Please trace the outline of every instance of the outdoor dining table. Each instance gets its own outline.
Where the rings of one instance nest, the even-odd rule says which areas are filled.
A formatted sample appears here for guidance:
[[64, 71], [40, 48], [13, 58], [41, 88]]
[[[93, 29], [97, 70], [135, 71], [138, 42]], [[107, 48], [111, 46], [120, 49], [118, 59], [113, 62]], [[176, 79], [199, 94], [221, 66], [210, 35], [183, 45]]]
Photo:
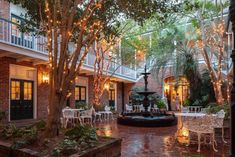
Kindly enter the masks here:
[[180, 112], [182, 113], [175, 113], [175, 116], [180, 117], [202, 117], [206, 115], [205, 113], [184, 113]]
[[[175, 116], [181, 119], [178, 119], [178, 128], [176, 133], [176, 137], [177, 135], [180, 131], [182, 128], [183, 130], [184, 125], [184, 121], [188, 118], [202, 118], [208, 114], [204, 113], [199, 113], [191, 112], [193, 113], [187, 112], [188, 113], [178, 112], [180, 113], [175, 113]], [[216, 116], [216, 114], [212, 114], [212, 116]]]

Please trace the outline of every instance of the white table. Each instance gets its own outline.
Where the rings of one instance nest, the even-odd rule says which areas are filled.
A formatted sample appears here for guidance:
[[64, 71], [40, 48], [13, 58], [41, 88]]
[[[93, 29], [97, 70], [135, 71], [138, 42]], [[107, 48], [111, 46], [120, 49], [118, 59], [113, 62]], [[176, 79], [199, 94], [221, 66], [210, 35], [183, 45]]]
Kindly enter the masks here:
[[204, 113], [175, 113], [175, 116], [180, 117], [201, 117], [207, 115]]

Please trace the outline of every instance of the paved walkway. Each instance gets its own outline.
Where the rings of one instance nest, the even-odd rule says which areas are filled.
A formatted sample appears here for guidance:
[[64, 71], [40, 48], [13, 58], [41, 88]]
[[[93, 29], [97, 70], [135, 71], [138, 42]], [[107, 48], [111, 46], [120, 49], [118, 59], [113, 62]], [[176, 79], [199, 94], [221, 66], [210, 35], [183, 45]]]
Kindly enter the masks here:
[[103, 135], [113, 137], [118, 137], [123, 139], [122, 146], [122, 157], [228, 157], [229, 151], [229, 144], [223, 144], [218, 137], [218, 147], [217, 147], [219, 151], [216, 153], [213, 151], [210, 145], [206, 146], [202, 146], [200, 154], [196, 152], [197, 148], [197, 145], [191, 145], [188, 147], [175, 141], [174, 136], [178, 126], [159, 128], [146, 128], [134, 127], [119, 125], [114, 121], [110, 122], [102, 123], [96, 125], [97, 128], [99, 128], [98, 133], [99, 135]]

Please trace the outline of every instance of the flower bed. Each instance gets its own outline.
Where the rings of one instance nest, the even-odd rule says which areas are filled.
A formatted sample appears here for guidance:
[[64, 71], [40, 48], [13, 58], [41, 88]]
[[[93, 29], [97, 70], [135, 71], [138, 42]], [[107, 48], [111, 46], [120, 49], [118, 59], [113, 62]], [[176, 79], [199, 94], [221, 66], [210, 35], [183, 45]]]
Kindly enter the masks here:
[[8, 156], [21, 157], [48, 157], [52, 156], [61, 157], [65, 156], [78, 157], [93, 157], [91, 156], [100, 157], [117, 157], [121, 155], [121, 139], [117, 139], [105, 137], [101, 137], [97, 136], [95, 129], [88, 126], [75, 126], [74, 128], [67, 130], [62, 130], [59, 136], [54, 138], [44, 138], [44, 130], [36, 124], [32, 127], [22, 128], [18, 129], [11, 125], [2, 130], [0, 142], [0, 157], [3, 153], [6, 157]]

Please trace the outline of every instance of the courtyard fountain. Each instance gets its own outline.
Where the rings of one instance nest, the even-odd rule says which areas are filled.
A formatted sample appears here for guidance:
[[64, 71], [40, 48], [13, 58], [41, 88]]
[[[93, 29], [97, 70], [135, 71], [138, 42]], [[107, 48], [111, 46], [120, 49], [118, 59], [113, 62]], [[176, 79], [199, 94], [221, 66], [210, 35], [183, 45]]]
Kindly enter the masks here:
[[144, 111], [142, 112], [123, 113], [118, 117], [117, 122], [120, 124], [133, 126], [150, 127], [159, 127], [176, 125], [177, 123], [177, 118], [172, 114], [165, 112], [157, 111], [153, 110], [153, 109], [150, 103], [148, 96], [152, 95], [157, 92], [149, 91], [148, 86], [148, 75], [152, 74], [148, 72], [147, 73], [147, 69], [145, 65], [145, 71], [140, 75], [143, 75], [145, 87], [144, 85], [144, 91], [136, 92], [140, 95], [144, 97], [143, 101], [142, 102], [144, 109]]

